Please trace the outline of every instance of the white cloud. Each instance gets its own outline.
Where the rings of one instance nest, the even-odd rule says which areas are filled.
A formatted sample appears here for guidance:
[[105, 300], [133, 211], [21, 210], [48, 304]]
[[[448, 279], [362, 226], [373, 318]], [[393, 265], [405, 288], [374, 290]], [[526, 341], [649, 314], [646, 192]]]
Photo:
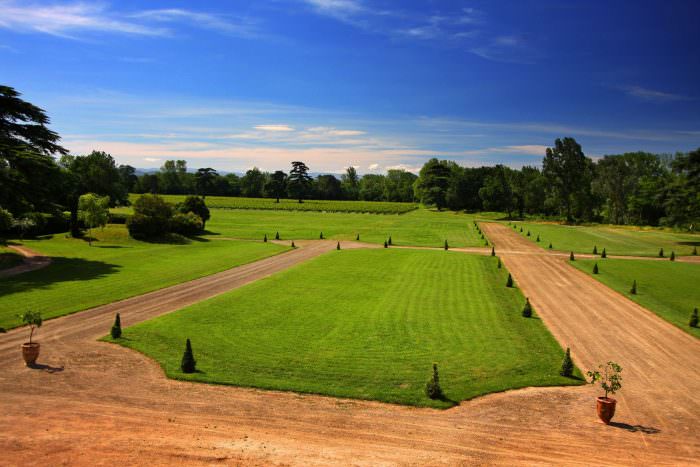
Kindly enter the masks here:
[[246, 37], [257, 35], [254, 24], [248, 20], [239, 19], [236, 23], [220, 16], [213, 14], [174, 8], [168, 9], [148, 10], [132, 14], [131, 17], [166, 23], [171, 22], [182, 22], [206, 29], [214, 30], [223, 33]]
[[287, 125], [279, 124], [269, 124], [267, 125], [256, 125], [254, 128], [257, 130], [269, 132], [291, 132], [295, 129]]
[[690, 97], [678, 94], [669, 93], [642, 87], [640, 86], [624, 86], [619, 89], [624, 91], [627, 95], [640, 100], [651, 102], [663, 102], [684, 101], [693, 100]]
[[366, 134], [366, 132], [358, 130], [351, 130], [339, 129], [332, 127], [312, 127], [306, 129], [306, 131], [315, 135], [319, 134], [323, 135], [334, 136], [358, 136]]
[[373, 171], [377, 171], [380, 167], [381, 166], [377, 163], [373, 163], [368, 166], [368, 170]]
[[148, 162], [156, 162], [162, 160], [159, 158], [147, 157], [143, 159]]

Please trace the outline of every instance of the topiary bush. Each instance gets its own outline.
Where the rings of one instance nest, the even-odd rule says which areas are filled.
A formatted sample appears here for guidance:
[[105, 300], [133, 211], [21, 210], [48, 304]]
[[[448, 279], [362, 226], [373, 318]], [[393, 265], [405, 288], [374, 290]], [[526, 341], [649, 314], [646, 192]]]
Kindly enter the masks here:
[[659, 251], [658, 256], [660, 257], [664, 257], [664, 251], [662, 247]]
[[695, 246], [692, 252], [693, 257], [694, 256], [697, 256], [698, 255], [697, 248], [696, 246]]
[[693, 311], [690, 318], [689, 323], [690, 326], [695, 328], [699, 327], [699, 322], [698, 309], [696, 306]]
[[601, 255], [601, 258], [606, 258], [607, 256], [606, 250], [604, 247]]
[[495, 247], [492, 247], [491, 254], [492, 257], [496, 256], [495, 249]]
[[111, 336], [113, 339], [117, 339], [121, 337], [122, 333], [120, 317], [120, 313], [117, 313], [115, 319], [115, 320], [110, 332]]
[[503, 268], [502, 267], [501, 259], [499, 258], [498, 257], [497, 268], [499, 269]]
[[323, 232], [320, 232], [320, 234], [319, 239], [322, 240], [324, 239]]
[[509, 272], [508, 277], [506, 283], [506, 287], [510, 288], [513, 287], [513, 281], [512, 276]]
[[670, 261], [675, 261], [675, 253], [676, 252], [672, 251], [670, 257]]
[[531, 233], [528, 229], [527, 233], [527, 237], [530, 237], [531, 235]]
[[447, 240], [445, 240], [444, 245], [444, 250], [448, 250], [449, 248]]
[[565, 355], [560, 371], [560, 375], [566, 377], [570, 377], [573, 375], [574, 365], [571, 358], [570, 353], [570, 348], [567, 347]]
[[599, 274], [599, 270], [598, 265], [599, 264], [595, 263], [593, 269], [593, 274]]
[[550, 241], [548, 248], [549, 249], [553, 249], [553, 246], [551, 242]]
[[267, 242], [268, 240], [267, 236], [268, 235], [264, 234], [263, 242]]
[[573, 251], [570, 254], [570, 258], [569, 256], [570, 261], [575, 261], [575, 257]]
[[339, 250], [341, 249], [340, 244], [338, 241], [336, 249]]
[[392, 238], [393, 237], [389, 236], [388, 241], [388, 245], [391, 246], [392, 244]]
[[529, 301], [529, 298], [526, 298], [526, 302], [523, 308], [522, 312], [522, 316], [528, 318], [532, 317], [532, 307]]
[[384, 248], [388, 248], [388, 244], [386, 240], [384, 242]]
[[428, 397], [433, 400], [438, 399], [444, 398], [444, 394], [441, 388], [439, 380], [438, 367], [436, 363], [433, 363], [433, 369], [432, 376], [426, 384], [425, 392]]
[[360, 237], [359, 232], [356, 236], [356, 241], [359, 241], [360, 239]]
[[538, 233], [536, 240], [536, 242], [540, 242], [540, 237]]
[[296, 248], [294, 241], [292, 241], [291, 244], [291, 248]]
[[594, 246], [592, 253], [592, 254], [596, 255], [598, 254], [597, 250], [597, 246]]
[[186, 341], [186, 348], [183, 355], [181, 363], [181, 369], [183, 373], [194, 373], [196, 370], [196, 361], [194, 358], [190, 340], [189, 337]]
[[171, 219], [171, 232], [186, 236], [192, 236], [202, 232], [204, 224], [201, 218], [196, 214], [192, 212], [188, 212], [186, 213], [175, 213]]
[[637, 293], [637, 284], [635, 279], [633, 282], [632, 288], [630, 289], [630, 293], [634, 295], [638, 294]]
[[277, 233], [276, 231], [275, 240], [280, 240], [280, 236], [278, 231]]

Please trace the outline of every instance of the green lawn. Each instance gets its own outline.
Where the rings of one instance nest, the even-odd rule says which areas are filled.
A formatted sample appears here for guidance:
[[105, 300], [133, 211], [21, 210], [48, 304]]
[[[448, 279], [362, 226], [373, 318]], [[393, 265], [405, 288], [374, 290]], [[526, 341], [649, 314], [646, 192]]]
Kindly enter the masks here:
[[530, 240], [535, 241], [538, 234], [540, 238], [539, 245], [546, 249], [552, 243], [553, 249], [567, 252], [572, 251], [576, 253], [591, 253], [596, 245], [599, 254], [604, 247], [609, 255], [648, 256], [657, 256], [661, 247], [666, 255], [670, 255], [671, 251], [675, 251], [676, 255], [690, 255], [696, 245], [700, 250], [700, 234], [685, 234], [659, 229], [603, 225], [597, 226], [571, 226], [549, 223], [537, 223], [515, 222], [518, 231], [523, 228], [522, 236], [531, 231]]
[[130, 239], [124, 226], [110, 225], [102, 231], [94, 230], [93, 235], [100, 239], [90, 248], [85, 240], [69, 238], [61, 234], [42, 240], [25, 240], [22, 244], [52, 257], [52, 264], [43, 269], [0, 280], [0, 327], [10, 328], [19, 325], [16, 314], [27, 309], [41, 311], [45, 319], [55, 317], [133, 296], [207, 275], [284, 251], [285, 247], [268, 243], [236, 241], [195, 241], [182, 245], [146, 243]]
[[[656, 261], [613, 259], [602, 260], [577, 260], [571, 264], [668, 321], [696, 337], [700, 337], [700, 329], [689, 327], [689, 319], [693, 308], [700, 307], [700, 265], [667, 261]], [[630, 294], [633, 280], [637, 280], [637, 295]], [[599, 268], [599, 274], [593, 276], [592, 269], [597, 261]]]
[[[418, 208], [418, 204], [414, 203], [363, 201], [306, 200], [301, 204], [298, 200], [282, 199], [277, 204], [276, 199], [215, 196], [206, 196], [206, 203], [209, 208], [238, 209], [312, 211], [339, 212], [384, 213], [394, 214], [407, 212]], [[174, 203], [182, 202], [186, 195], [160, 195], [169, 202]], [[137, 194], [131, 194], [129, 199], [133, 202], [141, 195]]]
[[[336, 251], [231, 292], [126, 329], [120, 343], [147, 354], [159, 362], [168, 376], [180, 379], [366, 399], [421, 406], [448, 407], [459, 401], [492, 392], [527, 386], [578, 384], [581, 380], [559, 377], [558, 373], [564, 353], [539, 319], [520, 316], [524, 300], [519, 290], [505, 288], [507, 271], [496, 268], [496, 258], [441, 251], [380, 249]], [[434, 361], [439, 365], [442, 386], [449, 401], [431, 401], [423, 392]], [[184, 375], [179, 368], [186, 338], [191, 338], [200, 373]]]
[[[272, 239], [278, 231], [282, 240], [318, 239], [322, 231], [325, 238], [344, 240], [355, 240], [358, 233], [362, 242], [382, 243], [391, 235], [393, 245], [405, 245], [442, 247], [446, 238], [451, 246], [483, 246], [484, 242], [477, 233], [473, 223], [474, 215], [444, 211], [439, 212], [422, 208], [400, 215], [393, 214], [333, 213], [289, 211], [217, 209], [211, 209], [211, 219], [207, 224], [207, 229], [217, 235], [236, 238], [261, 240], [265, 234]], [[495, 218], [500, 215], [493, 213], [480, 214], [481, 218]], [[130, 208], [114, 209], [113, 212], [130, 213]]]

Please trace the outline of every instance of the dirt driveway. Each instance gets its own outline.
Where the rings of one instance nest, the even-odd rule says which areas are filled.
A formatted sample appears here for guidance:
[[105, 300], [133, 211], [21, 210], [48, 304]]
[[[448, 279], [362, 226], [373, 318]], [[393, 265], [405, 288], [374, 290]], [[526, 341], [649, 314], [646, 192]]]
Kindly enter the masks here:
[[[533, 388], [482, 397], [446, 411], [174, 381], [166, 379], [158, 365], [137, 352], [94, 340], [108, 332], [115, 312], [120, 311], [125, 326], [170, 311], [256, 280], [335, 248], [335, 242], [304, 242], [302, 248], [191, 282], [47, 322], [38, 335], [42, 343], [41, 368], [27, 370], [20, 361], [19, 344], [25, 339], [22, 329], [0, 336], [0, 465], [171, 465], [175, 464], [224, 465], [374, 465], [545, 464], [568, 465], [692, 464], [700, 456], [698, 395], [700, 390], [700, 342], [567, 265], [564, 259], [549, 255], [500, 225], [486, 224], [483, 228], [555, 337], [573, 349], [575, 361], [584, 367], [612, 358], [625, 366], [625, 383], [615, 427], [596, 422], [593, 388]], [[343, 249], [361, 245], [343, 244]]]

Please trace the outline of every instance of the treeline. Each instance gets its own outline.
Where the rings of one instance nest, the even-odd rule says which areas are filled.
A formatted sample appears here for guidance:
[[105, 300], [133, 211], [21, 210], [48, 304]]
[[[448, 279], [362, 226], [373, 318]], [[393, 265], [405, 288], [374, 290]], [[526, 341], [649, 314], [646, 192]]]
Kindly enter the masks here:
[[[189, 172], [185, 160], [167, 160], [158, 172], [144, 174], [137, 176], [134, 167], [122, 166], [120, 170], [124, 171], [128, 190], [135, 193], [188, 194], [231, 196], [240, 196], [254, 198], [278, 198], [282, 197], [297, 198], [289, 190], [289, 175], [283, 171], [266, 172], [254, 167], [241, 176], [233, 173], [222, 175], [210, 168], [199, 169], [195, 172]], [[413, 184], [418, 177], [414, 174], [403, 170], [389, 170], [386, 175], [378, 174], [359, 175], [354, 167], [350, 167], [339, 178], [332, 174], [324, 174], [310, 179], [305, 199], [410, 202], [415, 200]]]

